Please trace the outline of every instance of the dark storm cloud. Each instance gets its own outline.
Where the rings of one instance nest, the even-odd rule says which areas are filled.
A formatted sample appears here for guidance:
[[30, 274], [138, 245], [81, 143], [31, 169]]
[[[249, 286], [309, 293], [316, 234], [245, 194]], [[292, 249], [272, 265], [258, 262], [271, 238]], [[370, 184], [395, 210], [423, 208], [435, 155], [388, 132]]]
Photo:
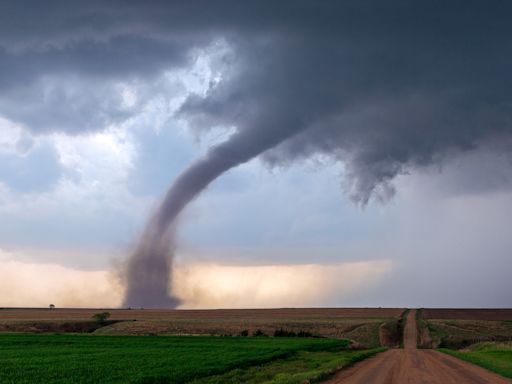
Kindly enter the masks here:
[[[512, 78], [507, 72], [512, 63], [510, 28], [507, 15], [511, 12], [499, 4], [483, 10], [468, 2], [447, 7], [428, 4], [396, 3], [394, 7], [359, 2], [315, 8], [298, 7], [267, 22], [267, 32], [241, 28], [248, 34], [231, 38], [237, 56], [231, 74], [203, 98], [190, 98], [181, 111], [197, 126], [234, 125], [240, 130], [287, 137], [280, 146], [263, 156], [271, 164], [284, 164], [317, 154], [326, 154], [342, 161], [346, 166], [350, 192], [354, 200], [366, 203], [373, 193], [385, 197], [394, 191], [390, 182], [396, 174], [437, 161], [454, 152], [474, 149], [509, 136], [511, 115], [510, 94]], [[281, 125], [268, 124], [266, 120], [283, 121]]]
[[[3, 2], [0, 24], [0, 99], [4, 99], [0, 113], [11, 119], [25, 123], [33, 131], [100, 129], [110, 122], [125, 119], [131, 112], [119, 110], [115, 102], [105, 104], [106, 92], [83, 98], [56, 90], [44, 99], [38, 92], [43, 76], [78, 75], [86, 81], [109, 81], [157, 76], [162, 70], [190, 65], [192, 48], [203, 47], [215, 39], [225, 38], [233, 48], [234, 58], [224, 81], [204, 98], [191, 98], [183, 108], [183, 115], [205, 128], [215, 124], [235, 125], [238, 129], [306, 131], [265, 158], [271, 163], [280, 163], [317, 153], [333, 154], [349, 164], [349, 174], [369, 173], [367, 180], [354, 181], [363, 199], [378, 181], [385, 181], [408, 165], [427, 162], [448, 149], [471, 149], [509, 128], [511, 76], [507, 75], [512, 63], [509, 17], [511, 9], [504, 1], [483, 7], [476, 2], [385, 3], [364, 1], [328, 2], [236, 2], [232, 1], [154, 2], [143, 5], [139, 2]], [[268, 128], [265, 119], [294, 121], [290, 126]], [[78, 108], [64, 109], [67, 104]]]
[[[222, 74], [221, 82], [212, 84], [206, 95], [190, 95], [178, 113], [198, 132], [217, 126], [235, 127], [235, 133], [225, 142], [213, 148], [178, 177], [149, 226], [133, 258], [129, 275], [134, 280], [150, 282], [157, 272], [167, 269], [172, 247], [166, 239], [180, 211], [211, 182], [225, 171], [261, 154], [269, 165], [285, 164], [320, 154], [341, 161], [346, 169], [347, 190], [355, 201], [365, 204], [373, 196], [386, 198], [393, 193], [392, 179], [398, 174], [436, 163], [465, 152], [483, 148], [509, 152], [511, 135], [512, 51], [511, 5], [503, 0], [487, 4], [470, 1], [439, 2], [315, 1], [199, 1], [151, 2], [30, 2], [2, 3], [0, 26], [0, 114], [27, 125], [34, 133], [60, 130], [73, 133], [101, 127], [130, 115], [130, 111], [123, 111], [102, 92], [98, 95], [85, 85], [86, 97], [79, 91], [70, 93], [67, 82], [54, 92], [68, 97], [24, 97], [36, 93], [48, 77], [77, 76], [86, 84], [102, 84], [130, 78], [150, 79], [165, 70], [188, 67], [192, 62], [194, 51], [222, 38], [230, 46], [231, 53], [213, 63]], [[169, 281], [161, 280], [161, 284], [153, 289], [156, 295], [162, 295]], [[141, 299], [135, 294], [126, 301], [138, 305]], [[162, 304], [174, 303], [162, 296]]]

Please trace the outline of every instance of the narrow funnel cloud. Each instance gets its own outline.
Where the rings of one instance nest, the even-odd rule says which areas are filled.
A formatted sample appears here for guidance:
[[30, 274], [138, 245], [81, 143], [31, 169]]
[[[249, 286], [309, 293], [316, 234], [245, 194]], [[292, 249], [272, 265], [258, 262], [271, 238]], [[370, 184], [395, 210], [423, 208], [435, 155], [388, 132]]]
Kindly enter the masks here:
[[238, 131], [225, 142], [210, 149], [206, 155], [193, 163], [179, 175], [168, 191], [163, 202], [148, 224], [141, 238], [137, 248], [129, 260], [127, 275], [127, 288], [123, 305], [133, 307], [174, 308], [180, 303], [178, 299], [169, 294], [173, 255], [175, 247], [174, 230], [178, 216], [189, 203], [214, 180], [228, 170], [248, 161], [266, 150], [272, 148], [296, 133], [301, 129], [272, 129]]

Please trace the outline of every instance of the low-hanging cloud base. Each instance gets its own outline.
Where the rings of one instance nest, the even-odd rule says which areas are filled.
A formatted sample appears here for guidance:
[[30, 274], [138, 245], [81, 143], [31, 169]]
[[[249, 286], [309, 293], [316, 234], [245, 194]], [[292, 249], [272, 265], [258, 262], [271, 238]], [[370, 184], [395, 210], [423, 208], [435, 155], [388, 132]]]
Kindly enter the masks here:
[[[186, 309], [231, 308], [247, 308], [336, 306], [343, 305], [344, 300], [352, 304], [351, 298], [356, 292], [361, 296], [379, 286], [392, 271], [394, 265], [388, 260], [331, 264], [265, 265], [261, 266], [241, 265], [225, 265], [199, 262], [175, 265], [172, 291], [181, 297], [178, 308]], [[112, 271], [87, 271], [50, 264], [40, 264], [16, 261], [11, 258], [0, 259], [0, 274], [5, 277], [0, 281], [0, 307], [46, 307], [51, 303], [58, 307], [109, 308], [124, 307], [124, 286]], [[140, 305], [132, 308], [150, 308]]]

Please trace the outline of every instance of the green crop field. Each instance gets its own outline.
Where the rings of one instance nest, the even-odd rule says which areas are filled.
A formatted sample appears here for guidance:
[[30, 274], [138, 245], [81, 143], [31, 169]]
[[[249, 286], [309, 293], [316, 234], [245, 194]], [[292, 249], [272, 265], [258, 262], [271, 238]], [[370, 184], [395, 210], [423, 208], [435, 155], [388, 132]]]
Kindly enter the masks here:
[[512, 343], [505, 343], [487, 342], [474, 345], [468, 351], [456, 351], [448, 349], [439, 349], [443, 352], [457, 357], [478, 365], [502, 375], [506, 377], [512, 378]]
[[[297, 359], [301, 353], [312, 353], [317, 360], [325, 363], [325, 372], [367, 356], [368, 352], [344, 350], [349, 341], [341, 340], [305, 338], [227, 337], [117, 336], [108, 336], [65, 334], [0, 334], [0, 383], [27, 383], [42, 382], [65, 383], [182, 383], [214, 375], [223, 375], [235, 369], [239, 372], [254, 366], [277, 361], [281, 364], [288, 359], [295, 373], [299, 371]], [[304, 365], [302, 372], [311, 371], [311, 376], [318, 376], [321, 372]], [[314, 353], [324, 351], [323, 355]], [[286, 382], [304, 382], [291, 380]]]
[[300, 351], [288, 358], [275, 360], [266, 364], [258, 366], [254, 366], [244, 369], [236, 369], [221, 375], [210, 376], [192, 381], [191, 384], [256, 384], [260, 383], [271, 384], [299, 384], [316, 382], [326, 378], [335, 371], [363, 359], [373, 355], [378, 352], [385, 350], [384, 348], [376, 348], [378, 349], [362, 350], [357, 351], [349, 350], [334, 352], [330, 351]]

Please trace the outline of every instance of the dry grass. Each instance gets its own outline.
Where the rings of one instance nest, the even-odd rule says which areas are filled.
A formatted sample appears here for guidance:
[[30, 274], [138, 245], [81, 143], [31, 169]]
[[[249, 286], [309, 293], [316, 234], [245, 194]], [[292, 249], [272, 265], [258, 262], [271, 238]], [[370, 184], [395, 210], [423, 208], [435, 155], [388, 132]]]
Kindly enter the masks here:
[[432, 343], [434, 347], [460, 348], [464, 348], [476, 343], [491, 341], [505, 341], [512, 340], [512, 322], [508, 321], [463, 320], [428, 320], [428, 325], [432, 339]]
[[[116, 309], [108, 310], [111, 314], [110, 319], [121, 321], [99, 329], [95, 333], [108, 334], [127, 334], [136, 335], [159, 334], [184, 335], [238, 335], [246, 329], [251, 334], [259, 330], [268, 335], [272, 335], [279, 329], [296, 332], [304, 331], [318, 336], [354, 340], [362, 346], [372, 347], [379, 346], [379, 328], [381, 324], [399, 318], [404, 309], [384, 308], [345, 308], [295, 309], [286, 309], [209, 310], [176, 310]], [[0, 311], [0, 330], [7, 325], [17, 324], [17, 330], [27, 324], [27, 331], [33, 331], [34, 322], [66, 322], [90, 320], [92, 315], [105, 309], [5, 309]]]

